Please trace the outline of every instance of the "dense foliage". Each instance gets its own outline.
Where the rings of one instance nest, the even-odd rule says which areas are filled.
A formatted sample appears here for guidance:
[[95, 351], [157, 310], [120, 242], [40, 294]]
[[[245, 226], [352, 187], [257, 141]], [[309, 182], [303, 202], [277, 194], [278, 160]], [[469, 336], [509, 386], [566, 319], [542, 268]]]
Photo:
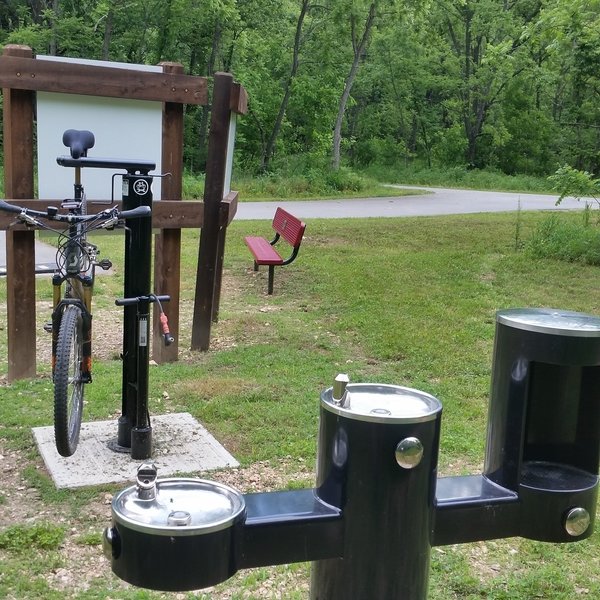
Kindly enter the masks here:
[[[239, 163], [249, 171], [268, 171], [293, 164], [292, 156], [304, 155], [303, 168], [343, 163], [355, 166], [404, 164], [415, 161], [435, 167], [457, 165], [498, 169], [506, 173], [549, 174], [564, 162], [596, 174], [600, 168], [600, 0], [298, 0], [4, 0], [0, 5], [0, 44], [25, 43], [37, 53], [154, 64], [164, 60], [181, 62], [189, 73], [208, 76], [219, 70], [230, 71], [247, 87], [251, 110], [240, 124], [237, 143]], [[190, 170], [201, 171], [208, 118], [207, 109], [188, 107], [185, 161]]]

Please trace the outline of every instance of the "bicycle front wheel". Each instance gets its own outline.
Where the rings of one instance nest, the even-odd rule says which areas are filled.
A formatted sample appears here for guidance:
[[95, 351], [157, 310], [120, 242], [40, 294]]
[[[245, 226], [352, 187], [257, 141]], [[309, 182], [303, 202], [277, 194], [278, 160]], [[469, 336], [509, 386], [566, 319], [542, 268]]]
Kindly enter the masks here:
[[81, 309], [77, 306], [72, 305], [66, 307], [62, 315], [57, 342], [55, 367], [54, 372], [54, 426], [56, 447], [60, 455], [67, 457], [74, 453], [78, 444], [82, 419], [84, 388], [84, 379], [82, 373], [83, 347], [83, 321]]

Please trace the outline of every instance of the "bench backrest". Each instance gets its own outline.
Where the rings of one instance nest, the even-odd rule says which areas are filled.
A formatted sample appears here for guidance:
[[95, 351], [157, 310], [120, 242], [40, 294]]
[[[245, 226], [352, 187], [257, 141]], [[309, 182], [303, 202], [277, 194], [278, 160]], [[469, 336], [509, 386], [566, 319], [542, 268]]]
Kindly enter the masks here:
[[292, 246], [295, 248], [299, 246], [302, 240], [304, 232], [306, 227], [305, 223], [301, 221], [283, 209], [278, 206], [272, 224], [274, 230]]

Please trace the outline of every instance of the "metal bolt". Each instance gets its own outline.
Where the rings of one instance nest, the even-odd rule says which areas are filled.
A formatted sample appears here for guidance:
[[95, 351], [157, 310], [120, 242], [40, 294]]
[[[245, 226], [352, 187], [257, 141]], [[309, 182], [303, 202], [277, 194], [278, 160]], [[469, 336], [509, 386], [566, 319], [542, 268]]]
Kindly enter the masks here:
[[591, 519], [588, 511], [581, 507], [570, 509], [566, 516], [564, 525], [565, 529], [570, 536], [576, 537], [580, 536], [586, 532], [590, 525]]
[[407, 469], [415, 468], [422, 461], [424, 449], [421, 441], [415, 437], [408, 437], [398, 443], [395, 453], [396, 460], [400, 467]]

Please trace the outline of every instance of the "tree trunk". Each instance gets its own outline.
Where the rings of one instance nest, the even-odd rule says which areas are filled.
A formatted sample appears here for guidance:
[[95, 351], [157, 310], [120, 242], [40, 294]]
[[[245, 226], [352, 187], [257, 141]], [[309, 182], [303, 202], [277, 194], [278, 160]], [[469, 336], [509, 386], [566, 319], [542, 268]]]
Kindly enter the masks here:
[[52, 0], [52, 9], [53, 15], [52, 20], [50, 24], [51, 30], [51, 35], [49, 47], [49, 55], [56, 56], [58, 47], [57, 36], [57, 29], [56, 25], [59, 17], [59, 0]]
[[357, 45], [353, 38], [354, 54], [353, 61], [345, 81], [343, 91], [339, 102], [337, 115], [334, 128], [333, 137], [332, 158], [331, 165], [334, 170], [338, 170], [340, 165], [340, 149], [342, 136], [341, 132], [347, 103], [360, 65], [360, 61], [367, 46], [371, 30], [374, 22], [377, 6], [377, 1], [375, 0], [371, 3], [360, 41]]
[[[206, 106], [199, 106], [200, 116], [198, 138], [198, 144], [199, 150], [197, 163], [195, 167], [197, 171], [204, 171], [207, 153], [208, 128], [210, 108], [207, 104]], [[216, 60], [221, 43], [222, 33], [222, 28], [221, 23], [217, 21], [214, 28], [211, 50], [206, 66], [206, 77], [212, 77], [215, 71]]]
[[292, 85], [298, 70], [300, 46], [303, 23], [310, 6], [310, 0], [302, 0], [302, 4], [300, 14], [297, 22], [294, 43], [292, 63], [289, 74], [286, 81], [284, 93], [274, 125], [262, 154], [260, 164], [260, 169], [263, 173], [268, 170], [275, 146], [287, 108], [291, 94]]
[[102, 55], [102, 60], [109, 61], [110, 42], [111, 43], [113, 28], [113, 20], [114, 14], [113, 5], [111, 4], [107, 13], [105, 25], [103, 38]]

